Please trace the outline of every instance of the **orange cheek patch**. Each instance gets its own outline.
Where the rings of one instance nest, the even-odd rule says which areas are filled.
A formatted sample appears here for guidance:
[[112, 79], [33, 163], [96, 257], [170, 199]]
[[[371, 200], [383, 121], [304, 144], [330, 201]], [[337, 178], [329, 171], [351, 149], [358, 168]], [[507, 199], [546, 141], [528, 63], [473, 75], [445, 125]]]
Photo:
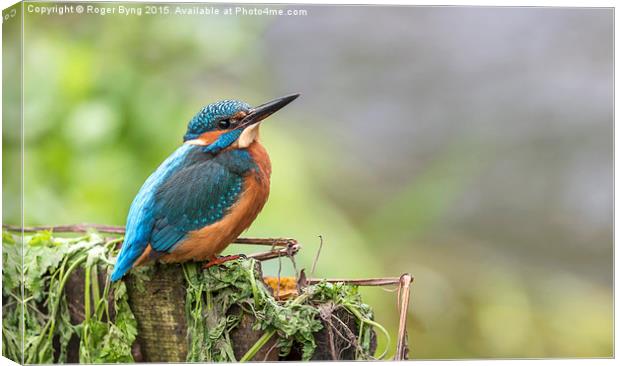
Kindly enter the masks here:
[[216, 141], [222, 134], [226, 132], [226, 131], [221, 130], [223, 131], [212, 131], [201, 134], [198, 138], [198, 139], [206, 145], [208, 145]]
[[231, 119], [234, 120], [240, 120], [244, 118], [247, 115], [246, 112], [242, 111], [240, 111], [233, 115]]

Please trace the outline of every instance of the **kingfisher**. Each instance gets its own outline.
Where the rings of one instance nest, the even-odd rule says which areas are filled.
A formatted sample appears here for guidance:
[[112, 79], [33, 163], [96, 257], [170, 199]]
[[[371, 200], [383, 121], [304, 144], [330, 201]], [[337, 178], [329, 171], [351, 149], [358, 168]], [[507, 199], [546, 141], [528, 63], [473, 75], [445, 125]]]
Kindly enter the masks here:
[[251, 225], [267, 201], [270, 188], [271, 163], [267, 152], [259, 141], [259, 128], [262, 121], [297, 98], [300, 94], [293, 94], [269, 102], [253, 108], [246, 103], [235, 100], [224, 100], [205, 106], [190, 120], [181, 146], [165, 160], [145, 182], [131, 204], [126, 223], [126, 233], [111, 276], [112, 282], [121, 279], [131, 268], [155, 260], [170, 263], [193, 261], [208, 261], [206, 267], [240, 257], [240, 255], [217, 257], [223, 250]]

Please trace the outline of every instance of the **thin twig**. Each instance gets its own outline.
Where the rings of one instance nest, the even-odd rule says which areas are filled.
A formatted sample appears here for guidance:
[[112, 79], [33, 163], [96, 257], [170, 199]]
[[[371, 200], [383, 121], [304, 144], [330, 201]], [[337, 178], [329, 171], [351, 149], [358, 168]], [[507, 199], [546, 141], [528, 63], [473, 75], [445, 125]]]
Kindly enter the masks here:
[[301, 249], [301, 245], [296, 243], [296, 244], [283, 248], [275, 250], [250, 254], [246, 256], [249, 258], [253, 258], [260, 261], [276, 258], [280, 256], [293, 256]]
[[12, 225], [3, 224], [3, 228], [10, 231], [19, 231], [30, 232], [43, 231], [66, 232], [87, 232], [91, 230], [95, 230], [103, 233], [120, 234], [124, 234], [126, 228], [118, 226], [103, 225], [97, 224], [85, 224], [64, 225], [54, 226], [41, 226], [23, 227]]
[[[61, 232], [73, 232], [80, 233], [87, 232], [91, 230], [95, 230], [102, 233], [117, 234], [124, 234], [126, 229], [122, 226], [118, 226], [97, 224], [81, 223], [83, 224], [59, 225], [55, 226], [51, 225], [39, 226], [23, 227], [14, 225], [2, 224], [3, 228], [9, 231], [28, 232], [46, 231]], [[286, 247], [297, 244], [296, 240], [288, 238], [238, 238], [233, 242], [239, 244], [264, 245]]]
[[333, 326], [328, 326], [327, 329], [328, 336], [329, 348], [332, 359], [333, 360], [338, 360], [338, 356], [336, 354], [333, 330], [332, 331]]
[[[361, 347], [357, 344], [356, 343], [355, 339], [351, 340], [345, 337], [338, 329], [330, 319], [328, 323], [333, 330], [339, 338], [346, 342], [346, 346], [341, 348], [338, 355], [339, 360], [341, 356], [344, 351], [349, 348], [352, 347], [356, 348]], [[331, 318], [337, 319], [341, 324], [345, 324], [335, 315], [333, 314], [332, 313]]]
[[336, 310], [342, 308], [342, 306], [338, 305], [333, 307], [333, 309], [329, 315], [330, 316], [326, 318], [323, 313], [320, 313], [321, 318], [326, 321], [329, 326], [333, 328], [337, 335], [346, 342], [348, 343], [347, 347], [349, 347], [354, 346], [351, 340], [350, 340], [343, 335], [334, 325], [331, 319], [334, 318], [338, 320], [342, 324], [344, 324], [337, 316], [333, 314]]
[[261, 245], [275, 246], [284, 247], [288, 247], [299, 243], [294, 239], [288, 238], [237, 238], [232, 242], [238, 244]]
[[[289, 256], [295, 255], [299, 251], [301, 247], [296, 240], [289, 238], [237, 238], [233, 243], [248, 245], [267, 245], [272, 246], [274, 250], [252, 254], [247, 256], [262, 261], [278, 257], [283, 254]], [[96, 224], [85, 224], [62, 225], [54, 226], [42, 226], [22, 227], [13, 225], [3, 224], [3, 228], [10, 231], [29, 232], [46, 231], [61, 232], [66, 233], [73, 232], [80, 233], [87, 232], [91, 230], [95, 230], [102, 233], [115, 234], [121, 235], [125, 233], [125, 228], [121, 226], [117, 226]], [[283, 247], [283, 249], [275, 250], [275, 247]]]
[[400, 289], [399, 293], [401, 298], [400, 305], [400, 315], [398, 335], [396, 350], [394, 360], [404, 360], [408, 359], [408, 354], [409, 350], [407, 342], [407, 316], [410, 293], [410, 286], [413, 280], [412, 276], [407, 273], [400, 276]]
[[267, 361], [268, 358], [272, 351], [278, 346], [278, 342], [274, 342], [273, 344], [266, 353], [264, 358], [263, 361]]
[[318, 237], [319, 237], [320, 241], [318, 250], [312, 265], [311, 276], [314, 276], [317, 263], [320, 256], [321, 251], [323, 244], [323, 238], [320, 234]]
[[276, 298], [279, 299], [280, 297], [281, 279], [282, 260], [280, 255], [278, 255], [278, 263], [277, 282], [277, 289]]
[[321, 318], [326, 324], [325, 329], [326, 327], [328, 338], [329, 350], [333, 361], [334, 360], [338, 360], [340, 356], [336, 354], [334, 332], [335, 327], [330, 317], [335, 317], [334, 312], [337, 307], [331, 302], [323, 306], [320, 306], [320, 310], [319, 314]]
[[294, 253], [293, 253], [289, 251], [288, 256], [292, 264], [293, 268], [295, 272], [295, 277], [297, 277], [299, 276], [299, 272], [297, 268], [297, 266], [295, 260]]
[[[342, 337], [347, 341], [348, 341], [350, 345], [353, 345], [357, 352], [359, 352], [363, 354], [365, 353], [363, 348], [362, 347], [359, 343], [357, 338], [347, 324], [346, 324], [339, 318], [336, 315], [332, 314], [332, 318], [339, 322], [347, 336], [346, 338], [339, 332]], [[345, 351], [342, 348], [340, 352]]]
[[332, 283], [337, 283], [341, 282], [347, 284], [353, 285], [368, 286], [377, 286], [396, 285], [400, 284], [400, 277], [385, 277], [383, 278], [355, 279], [330, 279], [310, 278], [306, 280], [307, 284], [315, 284], [324, 281]]

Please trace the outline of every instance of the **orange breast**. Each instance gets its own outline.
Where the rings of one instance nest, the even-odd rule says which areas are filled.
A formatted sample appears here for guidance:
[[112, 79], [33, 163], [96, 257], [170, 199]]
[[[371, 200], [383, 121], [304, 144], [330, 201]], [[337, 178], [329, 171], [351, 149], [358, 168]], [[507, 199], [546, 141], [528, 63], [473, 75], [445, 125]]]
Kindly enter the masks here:
[[245, 179], [244, 189], [238, 201], [231, 207], [226, 215], [219, 221], [203, 228], [189, 233], [186, 239], [178, 245], [172, 253], [163, 255], [159, 258], [165, 262], [181, 262], [193, 260], [200, 261], [210, 259], [220, 253], [245, 230], [250, 226], [262, 209], [267, 200], [269, 193], [271, 167], [269, 158], [266, 151], [260, 143], [256, 141], [247, 148], [250, 154], [258, 166], [257, 170], [249, 174]]

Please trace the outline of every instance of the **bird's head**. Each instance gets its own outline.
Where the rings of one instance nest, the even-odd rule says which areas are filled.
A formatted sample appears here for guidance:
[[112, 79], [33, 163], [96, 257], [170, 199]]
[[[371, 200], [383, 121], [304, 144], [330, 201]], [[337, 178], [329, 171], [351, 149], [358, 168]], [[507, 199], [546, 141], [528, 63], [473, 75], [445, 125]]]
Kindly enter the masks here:
[[205, 146], [204, 151], [215, 154], [225, 149], [232, 148], [246, 148], [258, 138], [258, 131], [261, 121], [285, 106], [298, 97], [299, 93], [277, 99], [253, 108], [246, 103], [235, 100], [226, 100], [210, 104], [201, 109], [190, 121], [184, 139], [184, 143], [189, 144]]

